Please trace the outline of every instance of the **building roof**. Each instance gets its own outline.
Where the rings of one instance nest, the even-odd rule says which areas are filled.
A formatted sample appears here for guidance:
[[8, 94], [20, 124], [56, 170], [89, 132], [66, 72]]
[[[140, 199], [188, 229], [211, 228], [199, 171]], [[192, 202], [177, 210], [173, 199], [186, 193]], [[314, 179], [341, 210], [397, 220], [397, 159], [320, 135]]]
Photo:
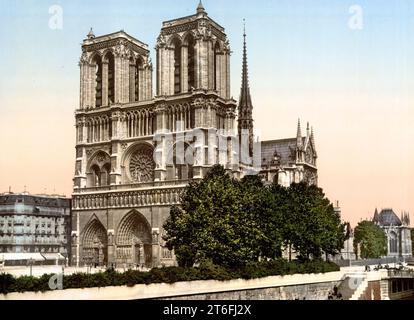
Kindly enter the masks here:
[[99, 43], [106, 42], [115, 39], [124, 39], [147, 51], [148, 51], [148, 45], [145, 43], [130, 35], [123, 30], [119, 30], [121, 31], [114, 32], [112, 33], [99, 36], [96, 36], [90, 32], [87, 36], [87, 38], [83, 40], [83, 47], [88, 46], [95, 45]]
[[196, 13], [191, 15], [186, 16], [172, 19], [171, 20], [163, 21], [162, 26], [162, 30], [164, 30], [171, 27], [190, 23], [195, 21], [201, 18], [201, 19], [205, 19], [215, 28], [219, 31], [223, 33], [224, 33], [225, 29], [219, 24], [210, 17], [208, 15], [200, 1], [198, 7], [197, 5]]
[[293, 163], [296, 161], [296, 142], [297, 142], [296, 138], [287, 138], [289, 139], [270, 140], [266, 141], [262, 141], [261, 148], [261, 152], [262, 164], [266, 164], [270, 163], [274, 159], [275, 153], [279, 160], [280, 164], [285, 165]]
[[396, 215], [392, 209], [384, 209], [378, 214], [374, 214], [374, 222], [378, 223], [381, 226], [401, 226], [402, 224], [400, 218]]
[[19, 203], [29, 205], [36, 205], [50, 207], [70, 207], [71, 203], [71, 199], [63, 196], [57, 195], [41, 195], [19, 194], [4, 194], [0, 196], [0, 205], [7, 204], [14, 204]]

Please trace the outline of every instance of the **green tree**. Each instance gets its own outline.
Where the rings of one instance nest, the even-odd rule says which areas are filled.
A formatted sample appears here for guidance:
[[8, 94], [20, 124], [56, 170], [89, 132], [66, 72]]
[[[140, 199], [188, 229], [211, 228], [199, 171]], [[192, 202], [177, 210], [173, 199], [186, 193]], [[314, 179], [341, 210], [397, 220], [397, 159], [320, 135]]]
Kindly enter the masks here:
[[261, 216], [263, 221], [264, 238], [262, 240], [262, 256], [269, 258], [280, 258], [282, 255], [282, 246], [287, 243], [283, 237], [287, 237], [292, 229], [288, 229], [294, 225], [289, 223], [290, 221], [288, 211], [288, 189], [277, 184], [273, 184], [266, 188], [262, 196], [263, 201], [265, 204], [262, 208], [262, 212]]
[[167, 234], [164, 238], [169, 249], [174, 249], [180, 266], [188, 267], [207, 260], [219, 265], [231, 267], [243, 266], [260, 258], [276, 259], [281, 257], [283, 247], [292, 246], [302, 259], [319, 258], [322, 253], [335, 254], [342, 248], [345, 236], [344, 228], [346, 224], [341, 224], [340, 217], [334, 210], [332, 205], [320, 188], [302, 183], [286, 188], [278, 185], [264, 186], [259, 176], [247, 176], [240, 180], [234, 179], [228, 175], [222, 166], [214, 166], [201, 181], [191, 182], [180, 197], [180, 206], [171, 207], [170, 215], [164, 225]]
[[[246, 175], [238, 184], [240, 191], [240, 210], [236, 216], [238, 233], [241, 237], [241, 246], [250, 253], [250, 261], [256, 261], [258, 257], [267, 258], [273, 258], [280, 257], [281, 253], [280, 246], [281, 248], [280, 220], [277, 208], [272, 207], [273, 202], [271, 200], [269, 189], [264, 186], [261, 178], [257, 175]], [[245, 257], [249, 255], [246, 251]]]
[[378, 258], [387, 254], [387, 241], [386, 236], [383, 230], [372, 221], [360, 221], [354, 231], [354, 251], [358, 254], [358, 244], [360, 248], [360, 258], [364, 259], [371, 258]]
[[260, 204], [255, 202], [258, 198], [253, 190], [259, 190], [264, 187], [249, 179], [239, 182], [229, 176], [222, 166], [217, 165], [210, 170], [203, 180], [190, 183], [181, 196], [181, 206], [172, 208], [164, 227], [167, 232], [165, 239], [169, 248], [174, 249], [180, 266], [189, 266], [205, 260], [210, 260], [217, 265], [234, 266], [243, 265], [250, 261], [256, 261], [260, 254], [260, 242], [263, 232], [260, 228], [261, 222], [257, 221]]
[[300, 259], [320, 258], [323, 252], [326, 254], [335, 254], [339, 252], [343, 246], [345, 238], [345, 224], [341, 222], [339, 213], [335, 212], [332, 204], [323, 192], [321, 188], [303, 183], [293, 184], [288, 188], [287, 204], [286, 215], [282, 230], [284, 242], [286, 247], [292, 246], [299, 255]]

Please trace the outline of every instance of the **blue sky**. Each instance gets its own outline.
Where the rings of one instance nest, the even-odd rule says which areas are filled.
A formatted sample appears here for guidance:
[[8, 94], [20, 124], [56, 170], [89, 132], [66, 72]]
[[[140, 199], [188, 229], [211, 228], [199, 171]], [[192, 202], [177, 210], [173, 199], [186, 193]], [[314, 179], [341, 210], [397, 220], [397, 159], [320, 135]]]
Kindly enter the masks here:
[[[259, 129], [263, 138], [268, 139], [295, 136], [297, 117], [314, 125], [319, 156], [320, 183], [332, 200], [339, 200], [343, 203], [345, 214], [354, 217], [368, 214], [375, 205], [414, 211], [414, 151], [412, 145], [414, 138], [414, 0], [255, 0], [204, 0], [203, 4], [209, 15], [226, 29], [232, 50], [231, 65], [232, 95], [238, 100], [241, 77], [243, 18], [246, 19], [250, 81], [254, 107], [255, 127]], [[4, 149], [16, 150], [0, 160], [0, 193], [11, 185], [22, 190], [25, 183], [32, 192], [42, 192], [44, 187], [70, 194], [74, 161], [74, 112], [79, 102], [79, 72], [78, 63], [81, 51], [80, 44], [92, 26], [96, 35], [123, 30], [149, 45], [153, 61], [155, 61], [155, 43], [161, 27], [162, 21], [193, 14], [199, 0], [139, 0], [101, 1], [0, 0], [0, 141]], [[49, 29], [49, 7], [59, 4], [63, 11], [63, 28], [56, 30]], [[363, 28], [358, 30], [349, 29], [350, 9], [355, 4], [363, 9]]]
[[[413, 66], [414, 41], [407, 41], [413, 29], [414, 2], [409, 0], [372, 0], [368, 1], [324, 0], [223, 1], [205, 0], [204, 5], [210, 16], [225, 27], [232, 45], [232, 92], [237, 98], [240, 81], [242, 33], [242, 19], [246, 18], [247, 26], [251, 82], [261, 84], [252, 87], [252, 91], [271, 90], [275, 87], [291, 89], [322, 87], [326, 90], [345, 87], [363, 89], [372, 86], [386, 90], [392, 89], [406, 78], [413, 83], [408, 73]], [[176, 17], [193, 14], [198, 0], [182, 0], [174, 1], [158, 0], [152, 1], [72, 1], [8, 1], [2, 0], [1, 8], [0, 35], [3, 44], [0, 53], [2, 75], [17, 73], [42, 75], [49, 74], [48, 79], [37, 79], [39, 86], [59, 85], [65, 80], [72, 85], [78, 71], [75, 67], [81, 50], [79, 45], [91, 26], [97, 35], [122, 29], [148, 44], [153, 49], [162, 21]], [[349, 30], [348, 21], [351, 15], [348, 11], [353, 4], [359, 4], [364, 10], [364, 28], [359, 31]], [[63, 30], [51, 30], [48, 26], [50, 15], [47, 9], [56, 3], [63, 8]], [[13, 90], [7, 84], [15, 88], [12, 77], [0, 80], [7, 83], [0, 88], [6, 92]], [[66, 79], [60, 79], [63, 71]]]

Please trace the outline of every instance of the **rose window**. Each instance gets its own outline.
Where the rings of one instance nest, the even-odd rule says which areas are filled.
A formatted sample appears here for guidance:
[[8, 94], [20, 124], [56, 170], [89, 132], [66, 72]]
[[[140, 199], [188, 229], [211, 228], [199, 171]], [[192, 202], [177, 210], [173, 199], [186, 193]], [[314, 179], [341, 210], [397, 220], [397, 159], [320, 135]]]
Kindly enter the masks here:
[[155, 165], [153, 158], [153, 151], [149, 148], [140, 148], [139, 150], [135, 151], [132, 155], [130, 159], [129, 169], [132, 180], [136, 182], [148, 182], [153, 181], [153, 176]]

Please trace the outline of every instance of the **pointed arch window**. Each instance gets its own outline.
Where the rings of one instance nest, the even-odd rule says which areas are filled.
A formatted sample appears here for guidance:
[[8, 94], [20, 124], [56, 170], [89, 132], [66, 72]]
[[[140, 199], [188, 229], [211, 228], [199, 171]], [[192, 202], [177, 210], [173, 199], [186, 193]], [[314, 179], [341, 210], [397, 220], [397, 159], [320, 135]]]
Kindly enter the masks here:
[[389, 243], [390, 253], [398, 253], [398, 238], [396, 233], [392, 231], [389, 235]]
[[195, 43], [194, 39], [190, 34], [188, 37], [188, 66], [187, 70], [188, 74], [188, 91], [191, 91], [191, 89], [196, 87], [195, 84]]
[[141, 59], [137, 59], [137, 61], [135, 65], [135, 101], [139, 101], [142, 100], [141, 98], [140, 87], [139, 89], [140, 85], [141, 81], [142, 81], [141, 76], [143, 68], [143, 63]]
[[220, 47], [218, 42], [217, 41], [214, 48], [214, 80], [213, 78], [214, 84], [214, 90], [218, 90], [219, 84], [218, 74], [219, 75], [220, 75], [220, 71], [218, 70], [220, 67], [219, 63], [220, 53]]
[[111, 104], [115, 102], [115, 70], [114, 57], [112, 53], [108, 53], [107, 57], [108, 61], [108, 104]]
[[178, 39], [173, 40], [174, 58], [174, 93], [176, 94], [181, 92], [181, 45]]
[[93, 64], [95, 68], [95, 106], [98, 107], [102, 106], [102, 62], [101, 58], [97, 55], [96, 55], [93, 60]]

